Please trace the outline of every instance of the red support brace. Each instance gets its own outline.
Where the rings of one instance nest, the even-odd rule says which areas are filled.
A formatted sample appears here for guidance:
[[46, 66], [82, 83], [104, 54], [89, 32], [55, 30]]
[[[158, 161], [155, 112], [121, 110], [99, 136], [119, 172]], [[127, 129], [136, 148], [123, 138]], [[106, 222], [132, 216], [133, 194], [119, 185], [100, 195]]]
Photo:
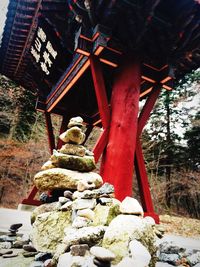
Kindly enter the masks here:
[[97, 163], [107, 144], [108, 140], [108, 134], [109, 132], [106, 128], [101, 134], [95, 145], [95, 147], [93, 149], [94, 156], [95, 158], [95, 162]]
[[53, 149], [55, 149], [55, 140], [53, 132], [52, 122], [51, 121], [51, 117], [50, 113], [45, 112], [44, 115], [45, 115], [46, 127], [48, 136], [49, 146], [50, 152], [52, 155]]
[[159, 224], [159, 217], [154, 211], [150, 190], [147, 173], [146, 172], [145, 164], [141, 146], [140, 139], [139, 138], [141, 134], [143, 129], [149, 118], [151, 112], [160, 93], [161, 89], [160, 87], [156, 87], [146, 101], [146, 102], [140, 114], [138, 121], [137, 140], [136, 149], [135, 166], [137, 179], [140, 192], [140, 195], [143, 207], [145, 212], [145, 216], [150, 216], [154, 218], [157, 224], [158, 222]]
[[90, 59], [90, 63], [93, 81], [96, 95], [98, 106], [99, 111], [102, 123], [103, 128], [106, 129], [109, 127], [110, 121], [110, 112], [109, 108], [108, 103], [105, 86], [103, 75], [100, 63], [98, 58], [94, 56], [91, 56]]
[[137, 127], [137, 121], [139, 106], [139, 99], [141, 78], [140, 69], [140, 63], [129, 60], [123, 63], [117, 74], [113, 87], [111, 101], [111, 120], [108, 144], [103, 157], [101, 170], [104, 181], [108, 182], [114, 185], [115, 189], [115, 197], [122, 201], [126, 196], [132, 196], [133, 172], [134, 159], [136, 143]]
[[144, 160], [143, 156], [142, 149], [139, 138], [137, 141], [136, 150], [135, 166], [137, 179], [140, 192], [140, 196], [143, 208], [145, 212], [145, 216], [149, 216], [153, 217], [156, 223], [159, 223], [159, 217], [154, 211], [153, 204], [149, 187], [148, 177], [146, 171]]
[[[49, 143], [50, 153], [52, 153], [55, 148], [55, 140], [53, 132], [52, 122], [51, 121], [51, 117], [49, 113], [45, 112], [44, 115], [45, 113], [46, 126], [48, 135], [48, 139]], [[38, 206], [42, 203], [39, 201], [34, 199], [38, 191], [36, 187], [37, 186], [33, 186], [30, 193], [29, 194], [27, 198], [22, 200], [22, 204], [32, 205], [37, 206]]]

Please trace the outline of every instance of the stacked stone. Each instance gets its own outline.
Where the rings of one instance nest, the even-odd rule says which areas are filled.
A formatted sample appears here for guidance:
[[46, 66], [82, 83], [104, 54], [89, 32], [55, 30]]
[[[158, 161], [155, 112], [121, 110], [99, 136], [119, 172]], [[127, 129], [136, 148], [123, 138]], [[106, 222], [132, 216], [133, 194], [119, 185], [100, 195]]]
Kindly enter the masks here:
[[53, 150], [53, 154], [49, 160], [42, 166], [42, 170], [50, 169], [54, 167], [64, 168], [67, 169], [74, 170], [82, 172], [87, 172], [92, 171], [95, 167], [95, 163], [93, 153], [85, 148], [82, 144], [85, 140], [85, 135], [82, 130], [83, 124], [83, 119], [80, 117], [76, 117], [71, 119], [68, 125], [68, 130], [62, 133], [59, 137], [65, 144], [58, 150]]
[[9, 229], [9, 233], [10, 231], [9, 236], [16, 236], [18, 231], [18, 229], [23, 225], [20, 223], [18, 224], [12, 224]]
[[[83, 121], [81, 117], [76, 117], [71, 119], [68, 125], [68, 130], [60, 135], [60, 139], [65, 143], [59, 150], [54, 150], [53, 154], [49, 160], [42, 166], [42, 171], [36, 174], [34, 178], [34, 182], [37, 188], [41, 191], [52, 191], [52, 190], [60, 192], [67, 189], [72, 190], [76, 190], [77, 184], [81, 180], [86, 183], [91, 183], [91, 187], [94, 186], [98, 188], [102, 185], [102, 178], [97, 174], [91, 171], [95, 169], [95, 162], [94, 158], [93, 153], [85, 148], [82, 144], [85, 139], [85, 135], [82, 130], [83, 125]], [[46, 196], [46, 202], [52, 202], [54, 199], [50, 201]], [[45, 197], [43, 194], [43, 200]]]
[[60, 135], [60, 139], [65, 143], [58, 151], [54, 150], [53, 154], [48, 162], [44, 164], [41, 171], [35, 175], [34, 180], [35, 184], [39, 190], [47, 191], [51, 191], [59, 193], [58, 197], [49, 199], [43, 195], [49, 203], [44, 204], [34, 210], [31, 220], [33, 224], [33, 230], [31, 234], [31, 239], [37, 251], [52, 253], [53, 257], [47, 266], [56, 266], [60, 267], [67, 266], [77, 266], [106, 267], [115, 266], [119, 267], [124, 266], [138, 266], [142, 267], [151, 266], [155, 266], [154, 257], [156, 253], [156, 248], [154, 244], [156, 236], [154, 219], [148, 218], [143, 218], [143, 210], [138, 201], [133, 198], [127, 197], [121, 202], [114, 198], [114, 187], [108, 183], [103, 183], [101, 176], [91, 171], [95, 168], [94, 156], [81, 144], [85, 141], [85, 136], [82, 130], [83, 120], [79, 117], [71, 119], [68, 125], [68, 130]]

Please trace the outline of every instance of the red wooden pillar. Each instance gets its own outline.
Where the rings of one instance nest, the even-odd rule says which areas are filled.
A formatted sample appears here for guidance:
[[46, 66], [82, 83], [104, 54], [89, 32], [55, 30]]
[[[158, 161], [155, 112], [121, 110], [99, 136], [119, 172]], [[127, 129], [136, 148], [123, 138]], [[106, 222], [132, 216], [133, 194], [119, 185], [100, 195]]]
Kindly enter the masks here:
[[139, 100], [141, 78], [140, 67], [140, 63], [132, 61], [126, 60], [122, 65], [114, 82], [111, 100], [111, 117], [110, 130], [108, 139], [108, 143], [103, 158], [101, 170], [104, 181], [113, 184], [115, 188], [115, 197], [122, 201], [126, 196], [132, 196], [133, 173], [134, 159], [136, 144], [137, 131]]
[[50, 152], [52, 155], [53, 149], [55, 149], [55, 138], [54, 136], [52, 124], [51, 117], [50, 113], [45, 112], [44, 115], [45, 115], [46, 127], [47, 132], [48, 136], [48, 139]]

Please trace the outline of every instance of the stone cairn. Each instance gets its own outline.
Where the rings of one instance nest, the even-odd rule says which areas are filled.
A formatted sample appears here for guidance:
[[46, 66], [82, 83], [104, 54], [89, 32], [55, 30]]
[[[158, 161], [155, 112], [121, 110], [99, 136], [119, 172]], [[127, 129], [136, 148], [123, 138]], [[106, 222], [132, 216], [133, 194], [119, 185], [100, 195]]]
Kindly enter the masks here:
[[[156, 244], [157, 237], [161, 237], [162, 233], [156, 226], [154, 220], [150, 217], [144, 217], [143, 209], [137, 200], [128, 196], [121, 202], [114, 197], [114, 186], [108, 183], [104, 183], [100, 175], [92, 171], [96, 168], [93, 153], [85, 148], [82, 144], [85, 139], [85, 135], [82, 130], [83, 124], [82, 118], [78, 117], [71, 119], [68, 125], [68, 130], [60, 135], [60, 139], [65, 143], [59, 150], [54, 150], [50, 159], [42, 166], [42, 170], [34, 176], [34, 182], [39, 191], [42, 192], [40, 199], [45, 203], [34, 209], [31, 217], [32, 229], [29, 241], [23, 245], [24, 251], [24, 257], [32, 256], [36, 257], [29, 267], [43, 266], [50, 267], [54, 266], [63, 267], [108, 267], [112, 266], [121, 267], [135, 266], [138, 267], [155, 266], [157, 249]], [[48, 196], [47, 191], [53, 192]]]

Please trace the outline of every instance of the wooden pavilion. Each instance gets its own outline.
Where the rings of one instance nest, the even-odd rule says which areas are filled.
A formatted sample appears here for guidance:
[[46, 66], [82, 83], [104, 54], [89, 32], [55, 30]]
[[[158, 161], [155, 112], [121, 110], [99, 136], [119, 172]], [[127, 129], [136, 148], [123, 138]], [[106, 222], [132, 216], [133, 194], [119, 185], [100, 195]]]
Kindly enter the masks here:
[[[126, 196], [132, 196], [132, 179], [134, 168], [136, 173], [142, 204], [146, 215], [153, 216], [158, 223], [158, 216], [154, 211], [140, 140], [141, 134], [161, 90], [172, 90], [173, 80], [181, 79], [185, 74], [199, 67], [200, 59], [200, 6], [199, 1], [189, 0], [169, 1], [159, 0], [67, 0], [10, 0], [8, 8], [7, 18], [1, 43], [0, 52], [0, 72], [26, 88], [36, 92], [38, 97], [35, 109], [44, 113], [48, 134], [50, 150], [61, 146], [61, 142], [55, 143], [51, 119], [52, 113], [62, 116], [63, 120], [61, 128], [61, 133], [66, 129], [67, 121], [73, 116], [82, 116], [87, 127], [87, 137], [95, 125], [102, 127], [103, 131], [93, 150], [97, 162], [102, 154], [101, 173], [103, 180], [114, 184], [117, 198], [121, 200]], [[24, 203], [38, 205], [38, 201], [34, 199], [37, 191], [35, 186]], [[138, 108], [140, 100], [146, 100], [141, 113]]]

